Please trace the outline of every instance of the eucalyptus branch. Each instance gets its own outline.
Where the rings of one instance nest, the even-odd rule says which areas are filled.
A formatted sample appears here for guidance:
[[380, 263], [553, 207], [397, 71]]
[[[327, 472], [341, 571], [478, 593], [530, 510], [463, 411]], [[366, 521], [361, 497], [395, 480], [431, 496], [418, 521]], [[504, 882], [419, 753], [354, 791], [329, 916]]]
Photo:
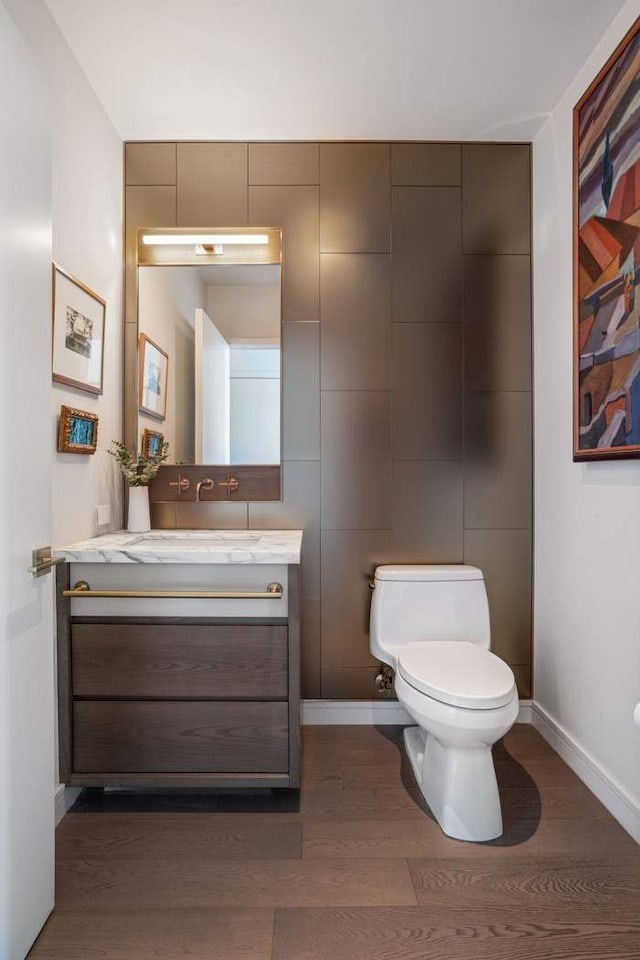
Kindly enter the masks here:
[[115, 460], [126, 480], [130, 486], [146, 486], [157, 475], [160, 465], [168, 459], [169, 442], [163, 441], [157, 453], [147, 457], [141, 453], [137, 455], [126, 448], [124, 444], [119, 441], [111, 441], [113, 449], [107, 451]]

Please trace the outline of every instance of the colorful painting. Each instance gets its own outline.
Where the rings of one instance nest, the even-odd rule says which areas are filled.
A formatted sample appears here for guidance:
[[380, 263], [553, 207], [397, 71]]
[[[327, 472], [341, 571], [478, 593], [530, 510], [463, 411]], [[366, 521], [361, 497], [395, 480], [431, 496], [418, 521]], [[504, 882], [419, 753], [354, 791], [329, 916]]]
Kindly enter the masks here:
[[164, 436], [162, 433], [150, 430], [146, 428], [143, 430], [141, 448], [142, 455], [147, 458], [158, 456], [162, 451], [164, 440]]
[[640, 240], [640, 46], [639, 19], [574, 109], [574, 199], [575, 217], [574, 262], [575, 336], [574, 460], [585, 460], [640, 456]]
[[98, 423], [98, 416], [90, 412], [80, 410], [63, 405], [60, 414], [58, 437], [58, 452], [80, 454], [95, 454], [97, 447]]

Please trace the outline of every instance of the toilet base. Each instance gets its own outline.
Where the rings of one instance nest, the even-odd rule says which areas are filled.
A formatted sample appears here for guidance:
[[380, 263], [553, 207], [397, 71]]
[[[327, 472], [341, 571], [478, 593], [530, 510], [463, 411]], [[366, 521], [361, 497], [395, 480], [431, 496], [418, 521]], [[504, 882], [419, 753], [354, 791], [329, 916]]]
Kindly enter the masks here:
[[492, 840], [501, 836], [503, 829], [499, 795], [490, 746], [475, 746], [471, 747], [445, 746], [432, 735], [427, 734], [420, 726], [404, 728], [405, 747], [415, 777], [426, 801], [445, 834], [455, 839], [479, 842]]

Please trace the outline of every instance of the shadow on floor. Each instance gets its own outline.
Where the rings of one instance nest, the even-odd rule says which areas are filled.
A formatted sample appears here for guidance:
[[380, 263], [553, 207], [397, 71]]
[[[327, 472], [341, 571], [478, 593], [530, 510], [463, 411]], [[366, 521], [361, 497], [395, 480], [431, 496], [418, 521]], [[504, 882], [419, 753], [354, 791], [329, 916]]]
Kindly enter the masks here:
[[298, 813], [300, 806], [300, 791], [291, 789], [232, 791], [195, 790], [183, 791], [175, 788], [150, 792], [93, 788], [85, 788], [69, 812], [168, 813]]
[[[493, 756], [503, 812], [504, 831], [501, 837], [481, 844], [482, 846], [497, 847], [517, 846], [529, 840], [535, 833], [540, 823], [542, 808], [540, 793], [535, 782], [526, 769], [510, 754], [503, 740], [499, 740], [493, 747]], [[407, 793], [417, 807], [435, 822], [435, 818], [427, 804], [417, 784], [404, 747], [403, 734], [404, 727], [399, 725], [380, 725], [375, 728], [381, 735], [394, 744], [400, 753], [401, 779]], [[511, 803], [514, 789], [519, 791], [519, 796], [526, 796], [526, 816], [517, 817], [512, 814]]]

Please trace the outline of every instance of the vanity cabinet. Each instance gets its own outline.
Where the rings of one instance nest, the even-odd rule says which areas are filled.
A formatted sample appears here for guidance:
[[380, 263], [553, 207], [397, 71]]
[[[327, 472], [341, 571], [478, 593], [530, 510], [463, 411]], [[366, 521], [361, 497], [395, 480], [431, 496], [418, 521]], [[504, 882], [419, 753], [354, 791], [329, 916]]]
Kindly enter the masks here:
[[287, 567], [287, 616], [271, 617], [72, 616], [70, 601], [64, 594], [70, 584], [70, 563], [58, 567], [58, 698], [61, 783], [86, 786], [134, 785], [298, 787], [299, 783], [299, 638], [300, 566]]

